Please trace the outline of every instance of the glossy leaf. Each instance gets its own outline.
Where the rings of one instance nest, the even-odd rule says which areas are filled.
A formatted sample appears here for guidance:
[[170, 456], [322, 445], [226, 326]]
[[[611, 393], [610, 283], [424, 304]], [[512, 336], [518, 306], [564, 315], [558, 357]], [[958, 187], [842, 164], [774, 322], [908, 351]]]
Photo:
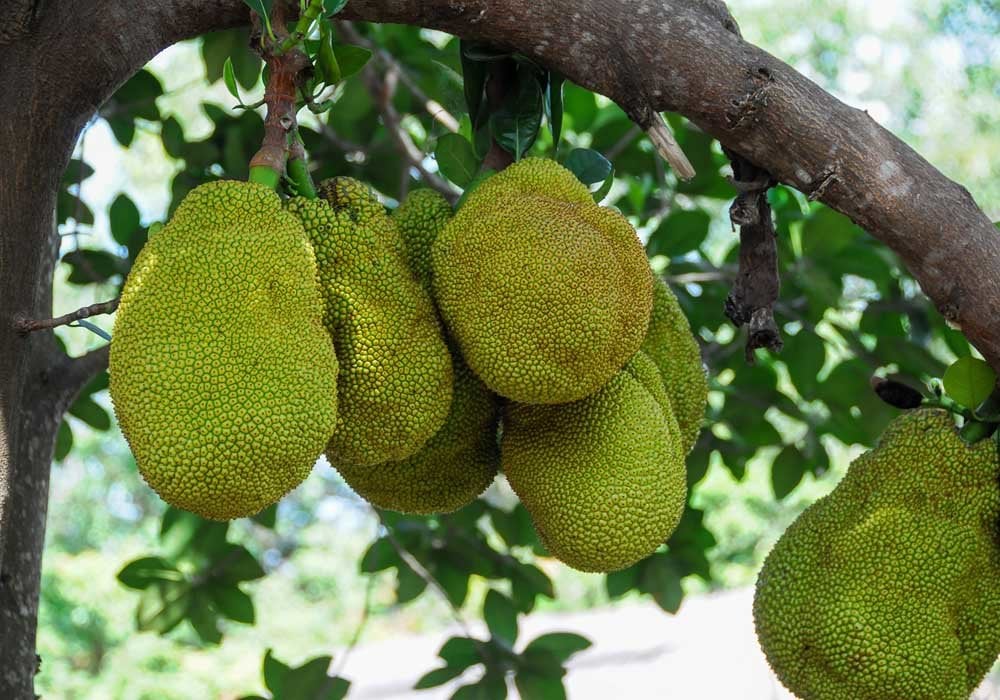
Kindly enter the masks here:
[[974, 409], [989, 397], [993, 391], [997, 380], [997, 375], [990, 365], [981, 359], [969, 356], [961, 358], [948, 367], [943, 379], [945, 390], [951, 398], [964, 406]]

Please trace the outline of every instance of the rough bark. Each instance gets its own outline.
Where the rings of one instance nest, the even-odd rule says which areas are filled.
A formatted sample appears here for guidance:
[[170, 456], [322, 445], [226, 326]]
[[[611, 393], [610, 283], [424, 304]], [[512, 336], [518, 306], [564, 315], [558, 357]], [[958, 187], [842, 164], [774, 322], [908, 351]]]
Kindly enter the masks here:
[[[777, 59], [742, 40], [723, 2], [708, 0], [351, 0], [343, 19], [416, 24], [512, 48], [615, 100], [641, 127], [649, 127], [657, 111], [678, 111], [748, 161], [851, 217], [896, 252], [936, 305], [1000, 370], [1000, 236], [963, 187], [951, 181], [862, 112], [846, 106]], [[70, 3], [17, 1], [0, 12], [0, 72], [0, 151], [6, 159], [0, 184], [0, 624], [0, 698], [32, 697], [34, 630], [49, 461], [60, 414], [84, 378], [102, 362], [101, 354], [70, 364], [55, 349], [49, 330], [25, 338], [14, 331], [15, 318], [50, 316], [51, 273], [55, 256], [52, 215], [58, 183], [81, 127], [118, 86], [160, 50], [177, 40], [248, 21], [242, 0], [82, 0]]]

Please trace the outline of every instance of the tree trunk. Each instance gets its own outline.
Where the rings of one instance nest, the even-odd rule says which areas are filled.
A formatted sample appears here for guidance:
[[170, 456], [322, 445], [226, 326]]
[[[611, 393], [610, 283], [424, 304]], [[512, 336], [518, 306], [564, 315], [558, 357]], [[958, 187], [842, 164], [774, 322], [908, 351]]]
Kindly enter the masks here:
[[[896, 252], [945, 316], [959, 326], [997, 370], [1000, 364], [1000, 235], [964, 189], [950, 180], [864, 114], [841, 103], [782, 62], [742, 40], [723, 2], [712, 0], [350, 0], [342, 18], [414, 24], [509, 47], [618, 102], [640, 126], [649, 127], [658, 110], [681, 112], [733, 151], [778, 178], [851, 217]], [[72, 361], [57, 350], [50, 331], [20, 337], [13, 328], [17, 317], [44, 318], [51, 314], [51, 280], [57, 249], [53, 218], [57, 189], [80, 129], [114, 90], [160, 50], [178, 40], [249, 21], [242, 0], [80, 0], [73, 2], [2, 0], [0, 4], [0, 153], [5, 157], [0, 185], [0, 699], [33, 698], [35, 630], [49, 467], [57, 428], [63, 411], [80, 387], [106, 362], [106, 350]]]

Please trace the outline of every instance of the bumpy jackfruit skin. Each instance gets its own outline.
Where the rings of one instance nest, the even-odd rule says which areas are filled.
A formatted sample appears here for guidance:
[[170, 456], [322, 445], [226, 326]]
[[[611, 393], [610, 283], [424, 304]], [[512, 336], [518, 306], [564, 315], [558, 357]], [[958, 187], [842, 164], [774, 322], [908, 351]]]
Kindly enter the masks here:
[[443, 427], [414, 455], [405, 460], [366, 467], [339, 466], [338, 470], [350, 487], [360, 496], [377, 507], [412, 514], [427, 514], [452, 512], [472, 502], [488, 488], [497, 474], [499, 463], [497, 432], [500, 416], [500, 406], [496, 398], [464, 364], [456, 362], [453, 398], [450, 412]]
[[686, 476], [679, 429], [666, 401], [664, 409], [627, 367], [596, 393], [576, 402], [558, 405], [510, 404], [505, 408], [501, 444], [501, 464], [508, 481], [531, 515], [537, 531], [549, 552], [573, 568], [590, 572], [604, 572], [622, 569], [653, 553], [671, 534], [680, 520], [686, 498]]
[[405, 265], [401, 236], [368, 186], [348, 178], [338, 178], [320, 184], [321, 200], [291, 199], [286, 207], [301, 220], [316, 252], [320, 285], [326, 304], [325, 323], [332, 337], [340, 365], [338, 422], [326, 453], [333, 466], [367, 466], [410, 457], [439, 430], [448, 414], [452, 395], [452, 364], [430, 296]]
[[613, 377], [639, 348], [647, 332], [652, 304], [652, 276], [642, 247], [632, 226], [618, 212], [596, 205], [588, 191], [571, 172], [551, 160], [532, 158], [517, 163], [488, 179], [470, 195], [433, 244], [432, 261], [436, 298], [448, 327], [469, 364], [490, 388], [513, 401], [538, 404], [566, 403], [591, 395]]
[[110, 353], [110, 391], [115, 413], [144, 479], [168, 503], [212, 519], [223, 520], [252, 515], [280, 498], [306, 478], [333, 432], [336, 421], [338, 364], [322, 321], [323, 303], [316, 285], [317, 271], [312, 249], [298, 220], [283, 211], [278, 196], [266, 186], [245, 182], [221, 181], [200, 186], [186, 196], [169, 223], [146, 243], [125, 283], [116, 317]]
[[428, 293], [432, 293], [431, 278], [431, 251], [433, 242], [453, 214], [451, 206], [440, 193], [429, 189], [419, 189], [411, 192], [393, 213], [391, 218], [398, 228], [404, 244], [404, 254], [409, 268], [427, 289]]
[[647, 335], [642, 344], [642, 349], [658, 366], [682, 434], [685, 454], [689, 452], [694, 445], [700, 432], [707, 402], [708, 386], [699, 346], [691, 331], [690, 325], [676, 297], [664, 281], [657, 277], [654, 282], [652, 314]]
[[959, 438], [949, 414], [939, 410], [914, 410], [892, 421], [876, 448], [859, 457], [833, 492], [806, 509], [774, 546], [759, 575], [753, 613], [760, 643], [781, 682], [804, 700], [967, 700], [1000, 653], [1000, 555], [998, 525], [1000, 513], [1000, 461], [992, 439], [968, 446]]

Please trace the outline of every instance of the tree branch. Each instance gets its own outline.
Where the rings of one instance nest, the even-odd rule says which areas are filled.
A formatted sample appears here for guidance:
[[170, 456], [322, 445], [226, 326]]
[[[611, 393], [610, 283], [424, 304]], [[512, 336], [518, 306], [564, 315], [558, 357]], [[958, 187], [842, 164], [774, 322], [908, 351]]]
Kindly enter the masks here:
[[[997, 370], [1000, 365], [1000, 235], [966, 190], [946, 177], [863, 112], [847, 106], [778, 59], [744, 41], [724, 4], [718, 0], [548, 0], [352, 0], [342, 13], [343, 19], [420, 25], [519, 51], [583, 86], [612, 98], [644, 129], [650, 128], [658, 111], [680, 112], [731, 150], [783, 181], [845, 214], [895, 251], [945, 317], [962, 330]], [[80, 125], [124, 80], [156, 52], [176, 40], [248, 20], [242, 0], [165, 0], [138, 4], [121, 0], [91, 0], [47, 7], [31, 44], [45, 49], [48, 60], [37, 60], [34, 84], [48, 91], [36, 108], [45, 109], [43, 122], [62, 121]], [[66, 80], [60, 68], [71, 59], [75, 67], [74, 80]], [[6, 57], [8, 46], [0, 48], [0, 66]]]
[[52, 329], [60, 326], [71, 325], [75, 322], [89, 318], [93, 316], [112, 313], [117, 309], [120, 299], [116, 299], [94, 304], [55, 318], [34, 320], [28, 319], [16, 319], [14, 326], [19, 333], [26, 334], [46, 329]]

